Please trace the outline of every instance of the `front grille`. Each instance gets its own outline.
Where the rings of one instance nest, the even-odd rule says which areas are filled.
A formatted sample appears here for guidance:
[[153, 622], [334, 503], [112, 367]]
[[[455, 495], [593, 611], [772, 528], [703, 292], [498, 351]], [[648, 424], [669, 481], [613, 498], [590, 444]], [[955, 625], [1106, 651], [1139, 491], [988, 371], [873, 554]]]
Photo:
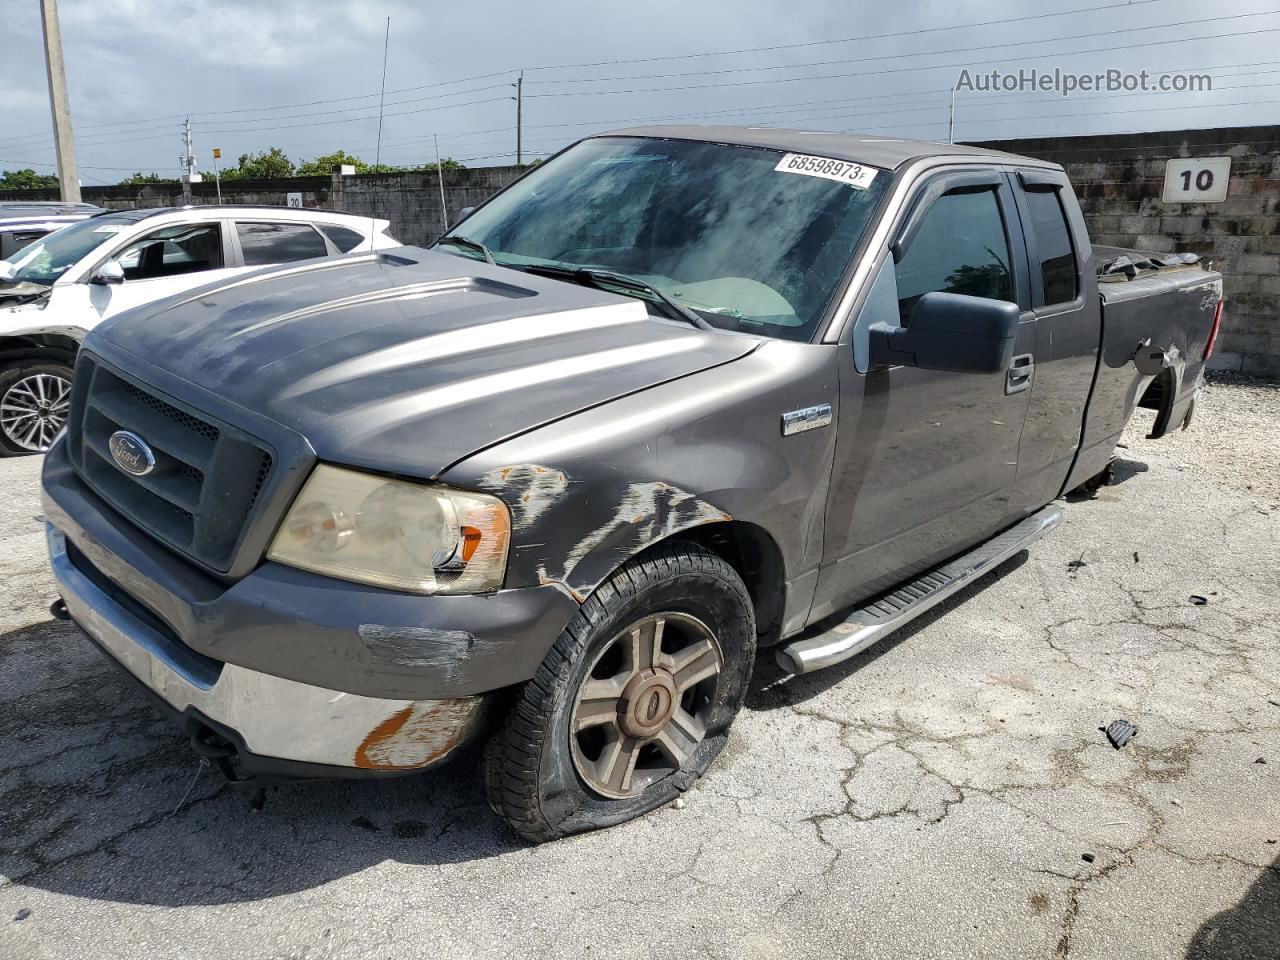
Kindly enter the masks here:
[[[237, 429], [184, 406], [82, 352], [76, 370], [68, 429], [68, 452], [78, 474], [97, 493], [139, 526], [160, 540], [212, 569], [225, 572], [231, 565], [254, 508], [272, 472], [273, 456], [262, 442]], [[143, 478], [131, 475], [118, 468], [109, 450], [110, 435], [123, 428], [143, 438], [155, 455], [155, 469]]]

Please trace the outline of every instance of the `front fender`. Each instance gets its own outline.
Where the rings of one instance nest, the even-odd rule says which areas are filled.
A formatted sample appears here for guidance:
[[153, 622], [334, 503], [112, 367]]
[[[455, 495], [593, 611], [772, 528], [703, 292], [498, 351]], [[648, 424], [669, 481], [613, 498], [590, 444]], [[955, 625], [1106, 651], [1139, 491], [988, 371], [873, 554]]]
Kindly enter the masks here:
[[822, 403], [837, 404], [836, 346], [768, 341], [749, 356], [584, 411], [480, 452], [445, 472], [440, 479], [454, 486], [488, 491], [502, 497], [512, 510], [513, 533], [506, 586], [556, 583], [580, 601], [622, 564], [651, 545], [697, 527], [733, 520], [750, 522], [773, 538], [781, 557], [788, 607], [806, 605], [812, 596], [812, 577], [822, 553], [822, 525], [836, 430], [825, 428], [783, 437], [781, 414]]

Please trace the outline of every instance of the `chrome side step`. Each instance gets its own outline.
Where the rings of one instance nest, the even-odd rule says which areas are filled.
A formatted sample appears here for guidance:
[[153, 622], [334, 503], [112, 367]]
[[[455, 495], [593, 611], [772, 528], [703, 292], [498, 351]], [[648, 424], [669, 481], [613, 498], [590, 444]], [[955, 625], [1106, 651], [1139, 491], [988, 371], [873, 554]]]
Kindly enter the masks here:
[[900, 628], [1031, 544], [1060, 524], [1064, 515], [1061, 507], [1049, 506], [968, 552], [855, 610], [841, 623], [821, 633], [796, 640], [779, 647], [775, 657], [780, 667], [791, 674], [807, 673], [838, 663], [860, 652]]

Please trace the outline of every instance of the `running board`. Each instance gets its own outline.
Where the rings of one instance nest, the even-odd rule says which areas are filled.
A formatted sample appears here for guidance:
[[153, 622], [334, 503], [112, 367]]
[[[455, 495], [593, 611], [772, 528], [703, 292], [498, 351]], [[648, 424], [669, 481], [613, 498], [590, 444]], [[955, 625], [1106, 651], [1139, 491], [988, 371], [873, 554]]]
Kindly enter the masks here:
[[908, 623], [1022, 550], [1059, 525], [1064, 515], [1061, 507], [1049, 506], [968, 552], [855, 610], [841, 623], [821, 633], [791, 642], [779, 648], [776, 657], [779, 666], [788, 673], [802, 674], [833, 665], [855, 655]]

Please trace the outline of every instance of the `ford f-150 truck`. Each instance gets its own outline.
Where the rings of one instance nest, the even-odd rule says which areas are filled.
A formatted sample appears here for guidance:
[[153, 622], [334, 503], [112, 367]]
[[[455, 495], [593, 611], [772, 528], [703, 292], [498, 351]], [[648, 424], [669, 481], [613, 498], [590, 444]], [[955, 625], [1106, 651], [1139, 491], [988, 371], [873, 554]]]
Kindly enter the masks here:
[[79, 352], [67, 432], [47, 454], [43, 479], [49, 550], [61, 598], [53, 604], [172, 711], [197, 749], [242, 782], [398, 774], [430, 768], [479, 740], [491, 806], [534, 842], [626, 820], [673, 799], [705, 772], [724, 744], [761, 650], [795, 673], [847, 659], [1019, 551], [1060, 522], [1059, 496], [1103, 473], [1137, 404], [1157, 406], [1154, 434], [1187, 425], [1222, 313], [1221, 277], [1188, 258], [1094, 251], [1065, 173], [1054, 164], [966, 147], [830, 133], [714, 127], [658, 127], [619, 131], [577, 142], [471, 212], [429, 250], [401, 247], [240, 276], [105, 321]]

